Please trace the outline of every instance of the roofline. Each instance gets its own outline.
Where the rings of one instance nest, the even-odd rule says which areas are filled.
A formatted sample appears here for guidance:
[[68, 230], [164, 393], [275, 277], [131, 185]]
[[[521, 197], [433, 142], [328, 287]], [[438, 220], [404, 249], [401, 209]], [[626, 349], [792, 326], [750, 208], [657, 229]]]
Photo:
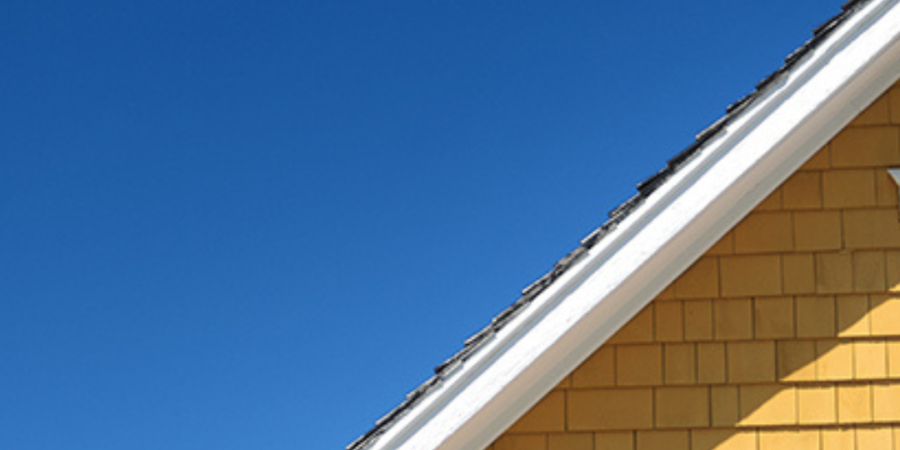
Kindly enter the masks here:
[[871, 0], [853, 14], [791, 70], [781, 75], [744, 111], [708, 140], [699, 152], [630, 214], [618, 227], [587, 252], [521, 312], [450, 373], [413, 408], [398, 419], [371, 445], [370, 449], [437, 450], [485, 448], [609, 338], [848, 123], [900, 77], [900, 0]]

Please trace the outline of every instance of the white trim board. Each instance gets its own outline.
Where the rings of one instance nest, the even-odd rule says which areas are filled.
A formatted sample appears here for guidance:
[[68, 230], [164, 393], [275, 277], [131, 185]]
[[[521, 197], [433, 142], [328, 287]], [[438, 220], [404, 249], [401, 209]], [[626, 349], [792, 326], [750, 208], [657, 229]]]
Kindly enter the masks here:
[[872, 0], [852, 15], [702, 147], [698, 154], [680, 169], [629, 216], [459, 367], [395, 422], [369, 448], [376, 450], [472, 450], [485, 448], [608, 339], [848, 123], [900, 77], [900, 0]]

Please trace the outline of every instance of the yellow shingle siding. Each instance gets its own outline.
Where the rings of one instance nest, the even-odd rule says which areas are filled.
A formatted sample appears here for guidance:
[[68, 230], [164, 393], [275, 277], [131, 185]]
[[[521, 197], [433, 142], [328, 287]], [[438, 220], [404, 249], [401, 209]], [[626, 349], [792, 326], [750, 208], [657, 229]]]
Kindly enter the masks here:
[[895, 86], [852, 122], [609, 341], [491, 446], [492, 450], [728, 450], [807, 449], [900, 450], [900, 218], [896, 186], [885, 169], [900, 166], [900, 86]]

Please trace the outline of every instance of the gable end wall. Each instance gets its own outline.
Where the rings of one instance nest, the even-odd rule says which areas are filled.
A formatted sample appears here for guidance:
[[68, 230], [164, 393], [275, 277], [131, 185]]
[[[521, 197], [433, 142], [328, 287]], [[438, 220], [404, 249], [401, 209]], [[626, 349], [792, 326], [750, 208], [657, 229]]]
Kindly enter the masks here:
[[900, 450], [900, 217], [896, 187], [885, 169], [900, 166], [900, 83], [878, 99], [641, 312], [494, 443], [489, 450], [784, 450]]

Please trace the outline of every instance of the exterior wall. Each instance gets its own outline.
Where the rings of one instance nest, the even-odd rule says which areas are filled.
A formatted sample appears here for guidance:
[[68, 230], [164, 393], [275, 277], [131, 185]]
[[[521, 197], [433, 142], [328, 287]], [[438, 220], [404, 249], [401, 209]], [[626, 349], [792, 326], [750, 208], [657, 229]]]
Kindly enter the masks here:
[[835, 449], [900, 450], [900, 217], [896, 187], [885, 168], [900, 166], [900, 87], [895, 86], [845, 129], [629, 323], [491, 446], [492, 450], [702, 450]]

